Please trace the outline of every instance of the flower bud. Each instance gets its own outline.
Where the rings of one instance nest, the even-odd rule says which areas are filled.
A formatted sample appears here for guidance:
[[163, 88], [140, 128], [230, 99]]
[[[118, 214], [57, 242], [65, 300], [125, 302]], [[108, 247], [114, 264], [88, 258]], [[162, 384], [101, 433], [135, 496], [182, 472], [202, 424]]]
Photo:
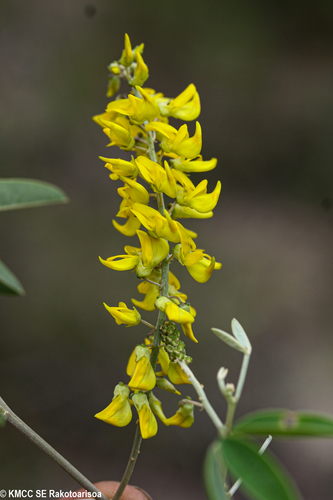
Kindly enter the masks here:
[[106, 96], [108, 97], [112, 97], [114, 95], [119, 91], [120, 85], [120, 80], [118, 76], [114, 76], [110, 78], [109, 78]]
[[119, 63], [117, 61], [113, 61], [113, 62], [109, 64], [108, 69], [114, 75], [119, 75], [120, 73]]
[[156, 398], [152, 392], [151, 392], [149, 396], [149, 403], [150, 407], [155, 415], [158, 416], [161, 421], [165, 421], [167, 419], [166, 418], [163, 412], [162, 407], [161, 401]]
[[156, 385], [158, 387], [169, 392], [175, 393], [175, 394], [179, 395], [182, 394], [178, 391], [176, 389], [167, 379], [163, 378], [157, 378]]
[[133, 54], [130, 40], [129, 36], [125, 33], [125, 40], [124, 45], [125, 47], [122, 53], [121, 59], [120, 60], [120, 64], [121, 64], [126, 67], [130, 66], [132, 64], [133, 60]]

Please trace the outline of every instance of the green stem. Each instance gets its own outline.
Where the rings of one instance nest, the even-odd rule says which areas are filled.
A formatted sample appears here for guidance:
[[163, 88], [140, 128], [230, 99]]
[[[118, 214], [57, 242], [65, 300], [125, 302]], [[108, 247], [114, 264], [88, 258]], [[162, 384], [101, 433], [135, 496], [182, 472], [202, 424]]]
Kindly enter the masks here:
[[120, 500], [122, 495], [129, 481], [136, 463], [136, 461], [140, 452], [140, 448], [142, 439], [138, 422], [137, 425], [133, 444], [131, 452], [127, 466], [124, 474], [120, 484], [112, 500]]
[[61, 467], [75, 480], [84, 488], [89, 492], [97, 494], [97, 498], [101, 498], [104, 500], [108, 500], [92, 483], [61, 455], [26, 424], [12, 411], [4, 401], [0, 397], [0, 411], [4, 419], [15, 427], [44, 452], [48, 455]]
[[227, 433], [226, 426], [222, 423], [217, 414], [211, 405], [203, 389], [203, 387], [196, 378], [190, 368], [182, 361], [178, 361], [181, 368], [185, 373], [196, 391], [198, 395], [199, 399], [210, 418], [217, 429], [219, 434], [222, 438], [226, 437]]
[[250, 358], [250, 354], [244, 354], [243, 360], [240, 372], [236, 390], [235, 395], [233, 396], [226, 397], [228, 405], [227, 409], [226, 422], [225, 424], [229, 432], [231, 432], [233, 423], [234, 416], [236, 409], [238, 403], [241, 396], [245, 381], [249, 364]]

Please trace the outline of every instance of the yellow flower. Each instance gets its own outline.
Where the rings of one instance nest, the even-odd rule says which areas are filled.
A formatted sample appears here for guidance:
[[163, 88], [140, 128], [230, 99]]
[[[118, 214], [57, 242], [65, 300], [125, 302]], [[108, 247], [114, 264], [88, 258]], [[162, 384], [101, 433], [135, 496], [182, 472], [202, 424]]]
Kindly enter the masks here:
[[186, 384], [191, 384], [187, 376], [183, 371], [180, 366], [177, 362], [170, 362], [168, 373], [168, 377], [172, 383], [177, 385]]
[[166, 258], [169, 252], [169, 244], [165, 239], [161, 238], [155, 238], [150, 236], [146, 233], [142, 231], [137, 231], [138, 236], [140, 240], [141, 246], [141, 259], [136, 269], [137, 277], [145, 277], [149, 276], [154, 268], [161, 262]]
[[118, 92], [120, 87], [120, 78], [117, 76], [113, 76], [109, 78], [108, 83], [106, 96], [110, 98]]
[[139, 422], [141, 434], [143, 439], [151, 438], [156, 435], [158, 428], [156, 419], [149, 405], [147, 397], [144, 393], [140, 392], [133, 395], [132, 400], [135, 406], [139, 416]]
[[132, 390], [136, 390], [151, 391], [156, 384], [156, 377], [153, 369], [150, 362], [150, 349], [139, 345], [135, 349], [136, 362], [134, 371], [131, 379], [128, 385]]
[[120, 177], [128, 177], [134, 179], [137, 177], [139, 171], [135, 163], [133, 157], [131, 162], [120, 159], [107, 158], [99, 156], [101, 160], [106, 162], [105, 167], [109, 169], [113, 173], [109, 176], [113, 179], [111, 180], [116, 180]]
[[122, 53], [121, 59], [120, 60], [120, 64], [126, 67], [130, 66], [132, 64], [133, 60], [133, 54], [130, 40], [129, 36], [125, 33], [125, 38], [124, 45], [125, 47]]
[[115, 320], [118, 325], [124, 324], [128, 327], [130, 326], [134, 326], [139, 324], [141, 320], [141, 316], [138, 311], [134, 307], [132, 311], [128, 308], [124, 302], [119, 302], [118, 307], [110, 307], [104, 303], [105, 308], [108, 310]]
[[221, 263], [215, 262], [215, 258], [210, 256], [207, 254], [203, 254], [203, 258], [197, 263], [191, 266], [186, 266], [189, 273], [196, 281], [200, 283], [204, 283], [208, 281], [211, 276], [214, 269], [221, 269], [222, 265]]
[[162, 192], [171, 198], [175, 198], [177, 193], [177, 189], [175, 180], [166, 161], [164, 162], [165, 168], [162, 167], [157, 163], [143, 156], [139, 156], [136, 160], [136, 164], [141, 174], [145, 181], [149, 183], [155, 192]]
[[[160, 292], [160, 288], [158, 286], [148, 282], [144, 281], [138, 285], [138, 292], [145, 295], [144, 301], [138, 301], [135, 299], [131, 299], [134, 305], [143, 309], [147, 311], [152, 311], [156, 309], [155, 302]], [[180, 287], [180, 283], [170, 270], [169, 272], [169, 283], [168, 292], [169, 296], [178, 296], [184, 303], [187, 299], [187, 295], [183, 293], [178, 291]], [[156, 283], [160, 283], [161, 279], [161, 271], [155, 268], [153, 272], [148, 278]]]
[[191, 237], [196, 237], [196, 233], [186, 229], [177, 221], [173, 221], [166, 210], [164, 211], [165, 217], [164, 217], [156, 210], [148, 206], [138, 203], [134, 203], [131, 209], [133, 213], [147, 230], [159, 237], [164, 238], [175, 243], [182, 243], [184, 253], [191, 250], [195, 250], [196, 246]]
[[121, 381], [115, 388], [114, 392], [114, 396], [109, 406], [102, 411], [96, 414], [95, 417], [105, 422], [115, 426], [122, 427], [126, 426], [130, 422], [132, 418], [132, 413], [131, 406], [129, 400], [129, 395], [130, 391], [128, 387], [124, 385]]
[[113, 62], [109, 64], [108, 69], [113, 75], [119, 75], [120, 73], [119, 63], [117, 61], [113, 61]]
[[162, 116], [172, 117], [184, 120], [185, 121], [191, 121], [196, 119], [199, 115], [201, 110], [200, 105], [200, 100], [198, 92], [196, 91], [196, 87], [191, 83], [183, 92], [174, 99], [169, 100], [168, 104], [161, 103], [160, 107]]
[[168, 124], [160, 122], [153, 122], [147, 124], [145, 127], [146, 131], [155, 131], [162, 135], [161, 148], [167, 153], [172, 152], [190, 159], [197, 157], [200, 153], [202, 146], [202, 135], [200, 123], [196, 121], [196, 130], [194, 136], [190, 138], [189, 136], [188, 129], [186, 124], [182, 125], [178, 131], [175, 128]]
[[107, 108], [107, 112], [115, 112], [129, 116], [132, 122], [136, 124], [141, 124], [146, 121], [151, 121], [160, 116], [160, 111], [157, 104], [148, 93], [146, 93], [140, 86], [135, 86], [136, 90], [141, 94], [142, 98], [137, 97], [131, 94], [128, 95], [128, 99], [121, 99], [115, 100], [108, 104]]
[[[143, 282], [138, 285], [138, 289], [139, 293], [145, 294], [145, 297], [143, 301], [139, 301], [135, 299], [131, 299], [133, 304], [138, 307], [142, 309], [147, 311], [151, 311], [155, 310], [155, 302], [160, 292], [159, 287], [148, 282]], [[149, 279], [153, 279], [150, 276]]]
[[122, 197], [125, 202], [122, 206], [121, 210], [124, 210], [125, 207], [131, 207], [134, 203], [149, 204], [149, 192], [140, 184], [134, 180], [124, 177], [119, 178], [125, 183], [123, 187], [118, 188], [117, 193]]
[[135, 142], [134, 138], [129, 128], [130, 127], [122, 126], [125, 124], [120, 125], [114, 122], [109, 121], [100, 119], [104, 127], [103, 132], [108, 136], [111, 142], [108, 146], [117, 146], [121, 149], [128, 151], [134, 148]]
[[221, 182], [218, 180], [216, 187], [212, 193], [207, 194], [207, 187], [208, 181], [206, 180], [201, 181], [196, 187], [194, 185], [186, 174], [182, 172], [173, 169], [172, 173], [174, 177], [184, 188], [178, 190], [177, 195], [177, 202], [181, 205], [185, 205], [201, 213], [206, 213], [214, 209], [218, 201], [221, 190]]
[[[113, 220], [112, 221], [114, 227], [122, 234], [126, 236], [134, 236], [141, 225], [141, 223], [132, 213], [128, 218], [127, 222], [123, 225], [119, 224], [117, 221]], [[119, 216], [121, 215], [116, 214]]]
[[180, 407], [176, 414], [168, 419], [164, 420], [163, 423], [168, 426], [173, 425], [178, 426], [184, 428], [190, 428], [194, 421], [194, 416], [193, 411], [194, 407], [193, 404], [189, 403], [185, 403], [184, 405], [179, 405]]
[[104, 261], [100, 256], [99, 258], [101, 263], [107, 267], [114, 270], [121, 271], [125, 271], [133, 269], [138, 263], [140, 259], [139, 255], [127, 254], [119, 255], [111, 257]]
[[215, 168], [217, 163], [217, 159], [213, 158], [208, 161], [203, 161], [200, 154], [196, 160], [185, 159], [183, 156], [177, 157], [174, 154], [175, 158], [170, 160], [172, 167], [177, 170], [188, 173], [195, 172], [206, 172], [211, 170]]
[[144, 82], [148, 79], [149, 75], [149, 73], [148, 68], [143, 59], [139, 51], [135, 51], [136, 57], [136, 65], [133, 78], [129, 81], [129, 85], [134, 86], [142, 86]]
[[124, 187], [118, 188], [118, 193], [123, 199], [121, 203], [120, 208], [117, 214], [117, 217], [128, 218], [128, 220], [124, 225], [120, 225], [117, 221], [113, 220], [112, 222], [114, 226], [118, 231], [127, 236], [134, 236], [141, 225], [141, 223], [131, 211], [131, 206], [135, 203], [148, 204], [149, 200], [149, 193], [142, 185], [131, 179], [123, 177], [121, 178], [125, 183]]
[[197, 249], [183, 257], [181, 250], [181, 245], [176, 245], [173, 250], [173, 253], [176, 258], [181, 264], [186, 266], [187, 269], [190, 274], [196, 281], [200, 283], [204, 283], [208, 281], [212, 274], [214, 269], [220, 269], [222, 266], [222, 264], [215, 261], [215, 258], [205, 254], [203, 250]]
[[204, 213], [199, 212], [194, 209], [187, 206], [182, 206], [177, 203], [176, 203], [173, 208], [172, 212], [171, 213], [172, 219], [185, 218], [191, 218], [204, 219], [211, 218], [213, 215], [213, 211], [209, 211]]
[[155, 306], [160, 310], [165, 312], [169, 320], [176, 322], [181, 324], [184, 334], [194, 342], [198, 342], [196, 338], [195, 338], [190, 324], [194, 322], [194, 318], [192, 314], [184, 308], [182, 308], [177, 305], [171, 300], [165, 297], [160, 297], [155, 301]]
[[157, 416], [163, 423], [165, 419], [166, 421], [166, 417], [163, 412], [162, 407], [161, 401], [156, 398], [154, 394], [151, 392], [149, 396], [149, 404], [151, 409], [156, 416]]
[[136, 354], [135, 349], [134, 349], [131, 354], [126, 368], [126, 374], [131, 377], [134, 371], [136, 362]]
[[130, 246], [125, 246], [126, 255], [120, 255], [108, 258], [107, 260], [100, 259], [102, 264], [114, 270], [123, 271], [129, 270], [135, 268], [137, 276], [141, 278], [149, 276], [157, 265], [165, 259], [169, 252], [169, 244], [165, 239], [159, 238], [153, 238], [143, 231], [137, 230], [136, 232], [140, 240], [141, 248], [138, 248]]

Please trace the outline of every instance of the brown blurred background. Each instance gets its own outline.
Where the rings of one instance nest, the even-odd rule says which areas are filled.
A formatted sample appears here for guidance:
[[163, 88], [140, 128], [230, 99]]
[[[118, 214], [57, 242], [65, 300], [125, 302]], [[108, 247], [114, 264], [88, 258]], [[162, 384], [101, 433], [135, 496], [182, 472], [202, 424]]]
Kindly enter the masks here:
[[[107, 139], [90, 118], [106, 108], [106, 65], [121, 55], [124, 33], [128, 32], [134, 45], [145, 42], [144, 58], [151, 70], [147, 85], [174, 97], [193, 81], [202, 97], [203, 158], [218, 157], [218, 167], [207, 175], [211, 191], [217, 179], [222, 179], [222, 195], [213, 219], [187, 224], [199, 232], [197, 244], [224, 264], [206, 285], [197, 284], [180, 265], [175, 271], [198, 314], [194, 327], [199, 344], [187, 346], [195, 360], [192, 366], [218, 412], [224, 416], [225, 404], [218, 392], [215, 375], [220, 365], [230, 368], [228, 381], [236, 381], [242, 357], [218, 341], [209, 330], [213, 326], [229, 331], [233, 316], [242, 323], [253, 343], [253, 358], [237, 416], [264, 407], [284, 407], [333, 413], [332, 382], [333, 369], [332, 246], [333, 208], [333, 3], [327, 0], [274, 0], [192, 1], [74, 0], [13, 0], [0, 2], [1, 177], [38, 178], [61, 186], [71, 199], [70, 205], [1, 213], [1, 258], [20, 278], [28, 294], [23, 298], [1, 298], [0, 377], [1, 396], [16, 413], [92, 480], [120, 479], [131, 447], [135, 424], [119, 430], [92, 418], [111, 401], [114, 385], [126, 379], [125, 367], [134, 343], [141, 340], [146, 328], [117, 327], [102, 305], [138, 298], [136, 277], [130, 273], [117, 273], [102, 267], [97, 258], [120, 254], [129, 241], [114, 230], [111, 222], [121, 201], [98, 156], [119, 156], [119, 150], [106, 149]], [[158, 436], [145, 442], [131, 482], [148, 490], [155, 500], [204, 499], [201, 471], [205, 450], [216, 434], [205, 413], [196, 411], [196, 424], [189, 430], [159, 426]], [[75, 482], [8, 424], [0, 433], [0, 488], [76, 489]], [[330, 500], [333, 488], [333, 441], [323, 440], [274, 441], [271, 446], [295, 478], [306, 500]], [[161, 396], [168, 417], [176, 411], [178, 398]], [[187, 386], [182, 395], [195, 393]], [[154, 320], [154, 313], [146, 313], [147, 320]]]

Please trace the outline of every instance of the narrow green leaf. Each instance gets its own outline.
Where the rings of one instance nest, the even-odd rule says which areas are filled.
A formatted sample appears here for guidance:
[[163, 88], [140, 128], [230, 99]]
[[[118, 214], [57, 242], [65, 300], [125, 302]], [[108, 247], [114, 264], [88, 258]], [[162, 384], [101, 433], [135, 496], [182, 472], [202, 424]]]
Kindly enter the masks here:
[[266, 435], [270, 434], [274, 436], [289, 437], [333, 437], [333, 417], [328, 415], [297, 411], [298, 412], [284, 409], [273, 409], [269, 410], [264, 410], [248, 414], [237, 422], [234, 427], [234, 431], [248, 434], [259, 435]]
[[247, 354], [251, 354], [252, 350], [252, 347], [247, 335], [245, 331], [239, 322], [238, 322], [234, 317], [231, 323], [231, 326], [233, 334], [238, 341], [243, 345], [245, 349]]
[[227, 500], [224, 486], [225, 466], [220, 443], [218, 441], [214, 441], [209, 447], [206, 454], [204, 465], [204, 480], [206, 492], [207, 496], [209, 500]]
[[64, 203], [68, 201], [68, 199], [64, 192], [59, 188], [51, 184], [39, 180], [21, 179], [0, 179], [0, 211], [8, 210], [53, 204]]
[[227, 464], [232, 474], [236, 479], [241, 478], [242, 482], [241, 488], [254, 500], [300, 500], [301, 496], [289, 475], [267, 449], [263, 455], [258, 455], [258, 447], [252, 442], [245, 439], [229, 438], [221, 442], [222, 451]]
[[231, 347], [243, 353], [246, 353], [246, 349], [243, 344], [239, 343], [237, 339], [226, 332], [217, 328], [211, 328], [211, 329], [216, 336], [221, 340]]
[[1, 411], [0, 409], [0, 427], [4, 427], [5, 425], [5, 420]]
[[16, 277], [1, 260], [0, 263], [0, 293], [8, 295], [17, 295], [21, 296], [25, 294], [25, 292], [22, 285]]

